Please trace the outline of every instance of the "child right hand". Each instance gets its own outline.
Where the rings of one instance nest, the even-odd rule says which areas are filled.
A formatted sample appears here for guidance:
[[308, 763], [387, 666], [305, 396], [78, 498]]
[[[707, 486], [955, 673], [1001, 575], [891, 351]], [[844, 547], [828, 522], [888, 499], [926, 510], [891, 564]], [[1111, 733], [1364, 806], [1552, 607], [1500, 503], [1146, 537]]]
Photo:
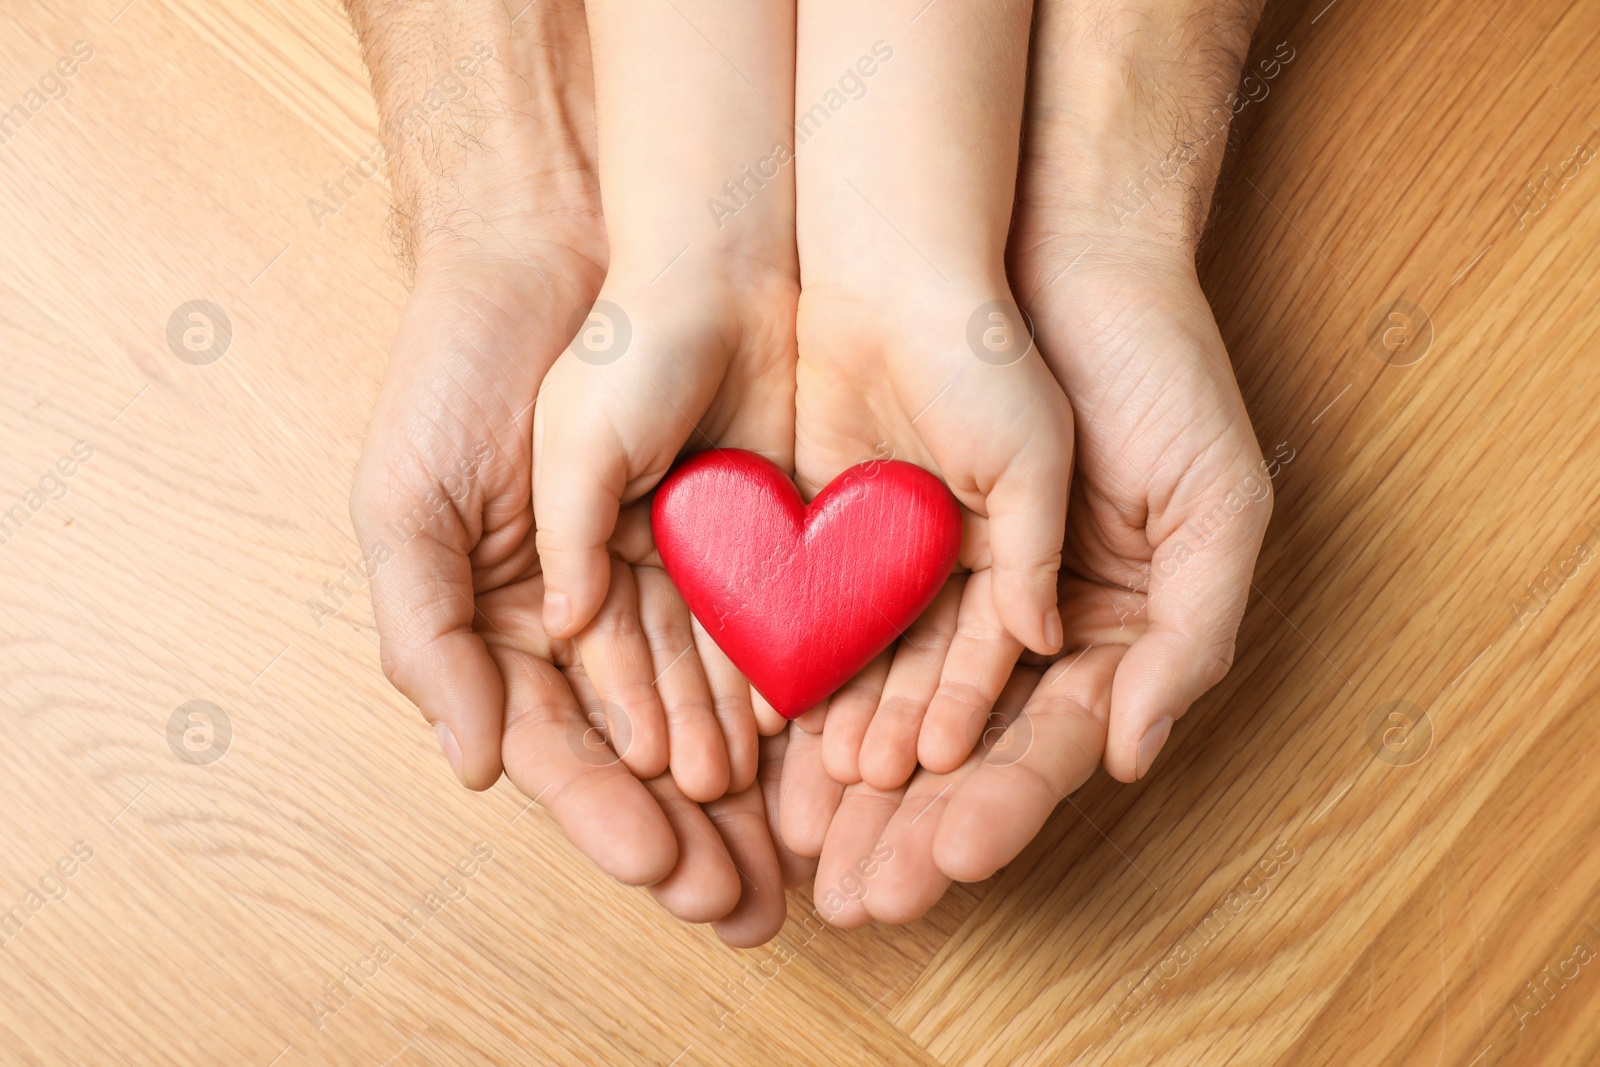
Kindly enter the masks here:
[[783, 724], [692, 617], [655, 556], [644, 498], [683, 451], [725, 445], [760, 452], [786, 469], [792, 467], [793, 285], [778, 275], [732, 287], [696, 259], [673, 266], [678, 279], [651, 287], [648, 277], [614, 266], [586, 324], [546, 377], [534, 409], [533, 499], [544, 580], [543, 614], [551, 635], [572, 640], [603, 705], [629, 723], [624, 762], [644, 779], [670, 770], [687, 797], [703, 802], [747, 787], [755, 775], [756, 732], [775, 733]]
[[[712, 0], [588, 0], [585, 6], [594, 58], [599, 176], [611, 262], [599, 299], [545, 379], [534, 410], [533, 503], [544, 575], [544, 624], [552, 638], [572, 638], [600, 697], [632, 723], [628, 765], [645, 778], [668, 767], [688, 797], [709, 800], [730, 787], [729, 747], [747, 754], [731, 783], [736, 790], [753, 776], [757, 709], [769, 731], [783, 725], [695, 623], [662, 570], [624, 568], [613, 550], [626, 541], [637, 564], [651, 556], [647, 522], [632, 534], [617, 526], [623, 509], [648, 493], [683, 452], [721, 446], [755, 450], [789, 471], [793, 466], [794, 314], [798, 293], [791, 167], [750, 169], [792, 135], [793, 0], [746, 0], [731, 7]], [[708, 210], [740, 182], [736, 209]], [[658, 625], [630, 630], [634, 605]], [[728, 59], [730, 53], [759, 74], [759, 87]], [[715, 24], [719, 47], [696, 28]]]

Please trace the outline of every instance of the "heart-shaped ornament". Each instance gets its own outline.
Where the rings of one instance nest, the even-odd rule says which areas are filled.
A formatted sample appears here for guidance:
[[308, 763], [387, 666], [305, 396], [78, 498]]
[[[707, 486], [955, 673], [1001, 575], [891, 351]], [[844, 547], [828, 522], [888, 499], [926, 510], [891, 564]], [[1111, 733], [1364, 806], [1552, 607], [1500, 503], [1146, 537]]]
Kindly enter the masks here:
[[962, 522], [956, 500], [938, 479], [918, 466], [900, 461], [871, 461], [842, 472], [807, 506], [792, 481], [769, 460], [747, 451], [720, 449], [698, 454], [675, 469], [658, 487], [652, 508], [653, 536], [666, 569], [695, 616], [721, 648], [777, 711], [791, 719], [822, 702], [902, 633], [932, 601], [958, 558]]

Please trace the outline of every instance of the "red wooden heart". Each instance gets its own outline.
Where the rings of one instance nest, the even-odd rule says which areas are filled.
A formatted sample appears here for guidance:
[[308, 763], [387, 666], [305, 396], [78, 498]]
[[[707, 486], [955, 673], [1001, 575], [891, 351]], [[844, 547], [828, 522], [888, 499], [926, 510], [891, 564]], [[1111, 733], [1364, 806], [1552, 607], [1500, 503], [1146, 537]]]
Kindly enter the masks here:
[[755, 453], [724, 449], [700, 453], [671, 472], [658, 488], [652, 508], [653, 536], [666, 569], [697, 619], [737, 667], [781, 714], [792, 719], [820, 703], [891, 643], [929, 605], [956, 562], [961, 540], [961, 518], [956, 500], [937, 478], [914, 464], [874, 460], [839, 474], [808, 507], [780, 468]]

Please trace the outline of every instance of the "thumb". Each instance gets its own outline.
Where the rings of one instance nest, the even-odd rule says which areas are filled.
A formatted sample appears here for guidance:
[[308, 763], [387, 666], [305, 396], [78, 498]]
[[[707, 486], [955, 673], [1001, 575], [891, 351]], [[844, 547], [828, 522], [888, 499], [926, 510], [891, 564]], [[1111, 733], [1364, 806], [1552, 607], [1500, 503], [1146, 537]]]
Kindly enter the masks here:
[[1064, 631], [1058, 606], [1057, 581], [1061, 564], [1071, 472], [1071, 438], [1067, 429], [1065, 447], [1034, 447], [1009, 464], [986, 498], [994, 604], [997, 616], [1008, 632], [1033, 651], [1047, 656], [1061, 649]]
[[629, 461], [624, 444], [602, 413], [583, 401], [595, 397], [595, 390], [584, 385], [584, 372], [563, 373], [564, 356], [548, 377], [535, 405], [533, 493], [537, 549], [545, 582], [543, 612], [545, 628], [552, 638], [572, 637], [595, 617], [605, 600], [612, 570], [606, 545], [613, 534], [629, 474]]
[[1151, 560], [1147, 607], [1148, 625], [1118, 665], [1113, 686], [1105, 765], [1111, 776], [1128, 783], [1143, 777], [1164, 744], [1174, 721], [1230, 670], [1238, 629], [1246, 607], [1256, 558], [1270, 517], [1272, 498], [1270, 481], [1246, 458], [1242, 463], [1244, 473], [1222, 478], [1191, 507], [1187, 519], [1158, 545]]
[[[452, 506], [435, 513], [425, 501], [445, 496], [441, 490], [413, 497], [402, 483], [360, 471], [351, 501], [353, 523], [362, 544], [380, 642], [380, 657], [385, 674], [435, 728], [441, 747], [458, 778], [471, 789], [486, 789], [500, 778], [503, 681], [481, 638], [472, 629], [475, 606], [466, 532]], [[385, 538], [406, 538], [392, 548]]]

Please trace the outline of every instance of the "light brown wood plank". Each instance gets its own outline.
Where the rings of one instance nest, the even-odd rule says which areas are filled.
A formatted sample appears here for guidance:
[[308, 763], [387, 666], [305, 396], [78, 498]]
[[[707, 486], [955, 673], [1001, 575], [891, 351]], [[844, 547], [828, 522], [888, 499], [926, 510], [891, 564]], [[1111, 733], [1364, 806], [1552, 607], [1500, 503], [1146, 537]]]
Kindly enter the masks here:
[[[332, 0], [97, 0], [81, 7], [23, 3], [0, 17], [0, 105], [8, 105], [80, 39], [95, 57], [0, 150], [0, 503], [10, 504], [81, 440], [94, 454], [0, 551], [0, 801], [9, 818], [0, 859], [0, 909], [25, 908], [0, 952], [0, 1060], [25, 1064], [836, 1064], [1591, 1064], [1599, 970], [1576, 956], [1600, 949], [1600, 777], [1594, 768], [1600, 613], [1588, 564], [1517, 621], [1529, 585], [1600, 528], [1600, 220], [1591, 165], [1520, 229], [1511, 209], [1525, 183], [1600, 136], [1600, 9], [1564, 0], [1345, 0], [1274, 4], [1256, 47], [1297, 49], [1267, 98], [1245, 110], [1203, 271], [1265, 449], [1291, 448], [1233, 673], [1179, 725], [1154, 775], [1133, 789], [1099, 776], [1073, 796], [1019, 860], [985, 885], [958, 888], [922, 923], [847, 933], [816, 929], [801, 891], [775, 949], [734, 952], [597, 874], [507, 782], [480, 796], [457, 789], [414, 711], [381, 679], [367, 591], [341, 577], [356, 555], [345, 495], [405, 291], [386, 236], [387, 190], [373, 181], [320, 221], [307, 205], [376, 139], [372, 103], [353, 38]], [[206, 368], [178, 362], [164, 341], [171, 310], [197, 297], [223, 306], [235, 330], [227, 356]], [[1367, 343], [1373, 311], [1402, 298], [1429, 310], [1436, 338], [1420, 364], [1386, 367]], [[222, 706], [234, 731], [227, 757], [206, 767], [179, 762], [167, 746], [167, 717], [195, 698]], [[1433, 739], [1415, 763], [1377, 757], [1368, 718], [1393, 699], [1427, 708]]]

